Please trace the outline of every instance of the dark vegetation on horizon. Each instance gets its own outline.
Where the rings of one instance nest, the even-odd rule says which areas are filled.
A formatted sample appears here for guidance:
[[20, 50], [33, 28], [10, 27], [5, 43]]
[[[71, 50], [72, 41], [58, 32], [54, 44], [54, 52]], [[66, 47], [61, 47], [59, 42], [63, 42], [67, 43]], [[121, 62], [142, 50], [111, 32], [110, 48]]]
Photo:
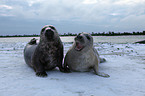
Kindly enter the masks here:
[[[91, 35], [94, 36], [120, 36], [125, 35], [123, 36], [132, 35], [145, 35], [145, 31], [141, 32], [131, 32], [133, 33], [128, 32], [120, 33], [122, 32], [114, 33], [116, 32], [111, 32], [109, 31], [108, 33], [102, 32], [103, 33], [97, 32], [92, 32]], [[0, 35], [0, 37], [38, 37], [41, 35], [32, 34], [34, 35], [6, 35], [4, 36]], [[60, 36], [75, 36], [78, 34], [74, 33], [63, 33], [65, 34], [60, 34]]]

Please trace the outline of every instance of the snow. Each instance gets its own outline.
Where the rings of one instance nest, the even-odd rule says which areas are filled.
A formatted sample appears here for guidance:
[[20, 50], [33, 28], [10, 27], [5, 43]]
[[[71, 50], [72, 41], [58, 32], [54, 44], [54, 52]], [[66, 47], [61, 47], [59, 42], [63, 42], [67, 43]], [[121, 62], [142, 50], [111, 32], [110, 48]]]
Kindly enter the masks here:
[[[30, 67], [25, 64], [23, 56], [23, 49], [26, 44], [32, 37], [30, 38], [0, 38], [0, 74], [1, 72], [0, 79], [0, 96], [145, 96], [145, 82], [144, 84], [145, 78], [145, 45], [141, 44], [132, 44], [133, 41], [129, 42], [121, 42], [117, 43], [112, 41], [105, 43], [101, 41], [103, 37], [100, 39], [94, 37], [95, 42], [94, 45], [99, 52], [102, 58], [103, 56], [108, 61], [99, 65], [99, 70], [110, 75], [110, 78], [106, 78], [100, 77], [96, 75], [91, 72], [82, 72], [63, 73], [58, 70], [58, 68], [47, 72], [48, 77], [42, 78], [36, 76], [34, 71]], [[61, 38], [63, 42], [64, 46], [64, 53], [66, 54], [67, 51], [72, 44], [74, 37], [65, 38]], [[95, 43], [99, 40], [100, 43]], [[67, 43], [66, 40], [70, 40]]]

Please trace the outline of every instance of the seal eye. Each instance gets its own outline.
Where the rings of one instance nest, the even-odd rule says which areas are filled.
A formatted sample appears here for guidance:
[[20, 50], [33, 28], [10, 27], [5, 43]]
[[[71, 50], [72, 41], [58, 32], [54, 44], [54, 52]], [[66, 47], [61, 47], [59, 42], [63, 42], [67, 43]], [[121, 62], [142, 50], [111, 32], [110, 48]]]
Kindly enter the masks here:
[[77, 37], [78, 39], [82, 39], [82, 36], [78, 35]]
[[85, 35], [88, 40], [92, 39], [88, 36], [90, 35]]
[[40, 31], [42, 32], [46, 29], [44, 28]]
[[43, 27], [45, 28], [42, 28], [41, 32], [42, 32], [48, 27]]
[[55, 27], [51, 26], [49, 26], [51, 29], [56, 30]]
[[81, 35], [81, 33], [77, 34], [80, 35]]
[[44, 33], [45, 29], [46, 28], [42, 28], [41, 33], [42, 35]]

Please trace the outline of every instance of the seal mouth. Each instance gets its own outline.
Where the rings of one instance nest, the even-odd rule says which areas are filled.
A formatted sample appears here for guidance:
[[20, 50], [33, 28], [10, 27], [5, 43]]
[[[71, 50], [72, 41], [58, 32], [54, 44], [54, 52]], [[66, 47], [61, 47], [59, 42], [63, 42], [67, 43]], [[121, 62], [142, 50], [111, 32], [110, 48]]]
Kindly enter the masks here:
[[75, 50], [80, 51], [85, 47], [79, 42], [76, 42]]

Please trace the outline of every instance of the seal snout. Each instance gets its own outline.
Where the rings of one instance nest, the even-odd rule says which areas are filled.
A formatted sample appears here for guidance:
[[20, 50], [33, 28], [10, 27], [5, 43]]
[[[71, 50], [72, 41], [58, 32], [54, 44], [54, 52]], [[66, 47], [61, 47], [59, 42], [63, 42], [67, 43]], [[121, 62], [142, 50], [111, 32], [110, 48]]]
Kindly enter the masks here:
[[76, 43], [75, 50], [80, 51], [85, 47], [80, 43], [82, 42], [76, 41]]
[[52, 29], [48, 28], [47, 30], [46, 28], [45, 34], [47, 37], [47, 38], [51, 39], [54, 35], [54, 33]]
[[84, 44], [83, 36], [79, 35], [77, 35], [75, 39], [76, 47], [75, 45], [75, 50], [80, 51], [84, 48], [83, 42]]

